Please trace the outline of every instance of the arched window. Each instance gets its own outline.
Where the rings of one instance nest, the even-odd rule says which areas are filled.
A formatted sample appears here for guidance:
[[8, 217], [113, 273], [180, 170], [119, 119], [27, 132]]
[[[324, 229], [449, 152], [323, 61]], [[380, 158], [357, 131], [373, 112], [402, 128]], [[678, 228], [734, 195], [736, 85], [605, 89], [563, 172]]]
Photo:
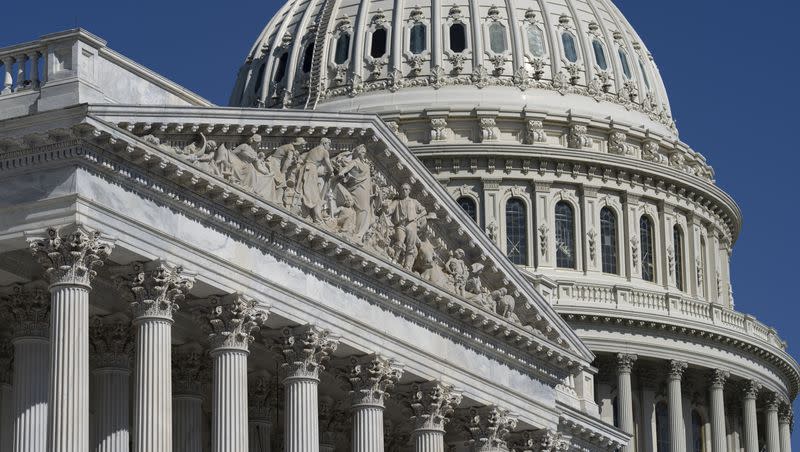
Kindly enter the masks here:
[[545, 53], [545, 49], [544, 38], [542, 30], [534, 26], [530, 26], [527, 30], [527, 36], [529, 49], [531, 53], [534, 57], [543, 57]]
[[263, 85], [264, 85], [264, 81], [266, 66], [266, 62], [262, 63], [257, 72], [254, 89], [254, 95], [258, 96]]
[[624, 74], [627, 79], [631, 79], [632, 75], [630, 66], [626, 52], [621, 48], [618, 51], [618, 53], [620, 58], [623, 71]]
[[464, 23], [452, 23], [449, 28], [449, 46], [451, 51], [457, 53], [463, 52], [466, 48], [466, 29]]
[[288, 52], [284, 52], [280, 57], [277, 64], [275, 71], [273, 80], [277, 83], [281, 82], [285, 76], [286, 72], [286, 68], [288, 59]]
[[652, 89], [651, 88], [649, 78], [645, 69], [645, 66], [642, 60], [640, 58], [639, 63], [640, 69], [642, 74], [643, 80], [648, 90]]
[[506, 204], [506, 238], [507, 256], [514, 264], [521, 265], [528, 265], [527, 236], [527, 221], [526, 208], [524, 203], [521, 199], [515, 198], [510, 198]]
[[698, 270], [698, 289], [700, 296], [705, 297], [707, 296], [706, 289], [707, 285], [706, 276], [708, 274], [707, 261], [707, 250], [705, 238], [701, 236], [700, 241], [700, 267]]
[[423, 53], [426, 49], [427, 45], [426, 40], [426, 28], [425, 24], [421, 23], [415, 23], [410, 30], [410, 39], [409, 48], [412, 54], [419, 54]]
[[604, 49], [602, 45], [599, 40], [595, 39], [592, 42], [594, 53], [597, 64], [600, 69], [605, 70], [608, 68], [607, 61]]
[[575, 39], [572, 34], [565, 32], [561, 35], [564, 50], [564, 54], [568, 61], [573, 62], [577, 62], [578, 58], [577, 49]]
[[371, 58], [379, 58], [383, 57], [386, 53], [387, 41], [387, 30], [384, 28], [379, 28], [374, 30], [371, 37], [370, 54]]
[[642, 278], [647, 281], [654, 282], [655, 278], [654, 254], [655, 248], [653, 223], [649, 216], [643, 215], [640, 219], [641, 262], [642, 268]]
[[575, 229], [574, 212], [570, 204], [563, 201], [556, 204], [555, 209], [555, 229], [556, 259], [557, 267], [562, 268], [575, 268]]
[[704, 423], [702, 418], [696, 410], [692, 410], [692, 417], [691, 421], [692, 425], [692, 446], [690, 450], [693, 452], [705, 452], [705, 441], [703, 427]]
[[676, 225], [673, 229], [674, 260], [676, 286], [680, 291], [685, 291], [684, 276], [684, 245], [683, 232], [680, 227]]
[[469, 197], [463, 196], [458, 198], [457, 202], [462, 209], [475, 221], [477, 222], [477, 206], [475, 201]]
[[616, 274], [618, 273], [617, 245], [617, 218], [615, 213], [610, 207], [603, 207], [600, 213], [600, 223], [601, 237], [600, 241], [602, 265], [602, 272]]
[[663, 401], [659, 401], [655, 407], [656, 431], [656, 452], [670, 452], [671, 444], [669, 426], [669, 413], [667, 404]]
[[311, 70], [313, 61], [314, 49], [314, 42], [310, 42], [306, 47], [304, 52], [302, 68], [303, 73], [309, 73]]
[[343, 64], [349, 59], [350, 43], [350, 33], [342, 33], [338, 38], [336, 44], [334, 58], [334, 62], [337, 64]]
[[507, 50], [506, 37], [506, 32], [505, 27], [502, 23], [498, 22], [493, 22], [489, 27], [490, 49], [495, 53], [502, 53]]

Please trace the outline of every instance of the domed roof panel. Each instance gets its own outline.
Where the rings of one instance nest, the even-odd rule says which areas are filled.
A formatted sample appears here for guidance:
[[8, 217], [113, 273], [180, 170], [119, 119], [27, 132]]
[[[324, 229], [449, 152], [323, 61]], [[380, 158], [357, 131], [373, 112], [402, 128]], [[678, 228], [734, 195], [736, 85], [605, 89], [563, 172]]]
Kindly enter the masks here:
[[[250, 106], [328, 109], [332, 106], [363, 112], [359, 99], [374, 112], [375, 101], [368, 98], [424, 88], [427, 94], [400, 102], [417, 102], [417, 110], [429, 108], [429, 98], [439, 99], [446, 105], [485, 97], [479, 91], [493, 85], [492, 96], [500, 109], [548, 109], [554, 106], [560, 114], [576, 105], [572, 95], [583, 96], [592, 116], [616, 118], [620, 116], [632, 118], [630, 125], [654, 130], [663, 135], [676, 135], [664, 86], [654, 62], [638, 35], [610, 0], [382, 0], [290, 0], [276, 15], [259, 38], [242, 69], [230, 103], [239, 106]], [[530, 104], [537, 99], [548, 99], [545, 105]], [[492, 108], [491, 101], [474, 107]], [[562, 103], [552, 100], [563, 96]]]

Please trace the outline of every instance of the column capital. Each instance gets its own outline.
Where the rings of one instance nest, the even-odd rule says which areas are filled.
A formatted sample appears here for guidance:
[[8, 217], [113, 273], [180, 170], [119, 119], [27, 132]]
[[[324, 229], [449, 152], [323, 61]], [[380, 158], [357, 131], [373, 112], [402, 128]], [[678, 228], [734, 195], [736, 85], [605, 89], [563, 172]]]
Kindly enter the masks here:
[[542, 429], [534, 431], [527, 431], [516, 434], [519, 437], [512, 443], [516, 450], [518, 449], [527, 452], [537, 451], [538, 452], [561, 452], [570, 450], [571, 446], [570, 441], [564, 437], [561, 432], [548, 429]]
[[730, 372], [720, 369], [714, 369], [709, 372], [709, 382], [712, 389], [715, 388], [722, 389], [730, 375]]
[[248, 352], [250, 343], [254, 341], [253, 334], [259, 332], [261, 327], [266, 320], [267, 314], [256, 309], [256, 302], [252, 299], [241, 294], [237, 293], [232, 295], [210, 297], [207, 302], [207, 306], [198, 309], [197, 317], [202, 327], [207, 333], [212, 354], [220, 350], [233, 349]]
[[779, 411], [779, 423], [793, 425], [793, 409], [791, 403], [785, 401], [781, 405]]
[[461, 403], [462, 399], [461, 392], [457, 390], [451, 385], [436, 381], [411, 385], [410, 404], [414, 414], [412, 418], [415, 430], [431, 430], [444, 431], [444, 427], [449, 420], [449, 416], [453, 413], [455, 407]]
[[747, 380], [742, 383], [742, 388], [744, 399], [756, 399], [762, 387], [760, 383], [754, 380]]
[[5, 310], [0, 310], [0, 316], [10, 325], [13, 338], [12, 342], [16, 339], [26, 337], [48, 338], [50, 331], [50, 297], [45, 287], [41, 284], [34, 283], [25, 285], [18, 284], [11, 287]]
[[505, 449], [507, 445], [508, 436], [516, 427], [518, 421], [516, 417], [509, 414], [508, 410], [495, 406], [478, 407], [467, 408], [467, 418], [465, 424], [467, 430], [471, 437], [471, 441], [475, 446], [476, 450], [490, 450]]
[[90, 287], [91, 281], [96, 275], [95, 268], [101, 266], [113, 249], [113, 241], [101, 239], [101, 234], [96, 231], [90, 231], [80, 226], [66, 228], [59, 228], [53, 227], [47, 228], [44, 234], [31, 235], [27, 237], [30, 249], [35, 258], [45, 269], [45, 274], [51, 285], [80, 285]]
[[131, 332], [130, 318], [122, 313], [103, 316], [93, 316], [90, 320], [89, 341], [94, 363], [96, 369], [116, 368], [126, 370], [130, 368], [130, 361], [134, 345], [133, 336]]
[[674, 380], [680, 380], [682, 377], [688, 365], [685, 361], [672, 360], [668, 362], [667, 368], [668, 374], [669, 379]]
[[351, 357], [347, 372], [347, 377], [352, 389], [350, 393], [352, 406], [366, 405], [384, 406], [384, 400], [388, 390], [392, 389], [402, 375], [404, 369], [393, 360], [387, 359], [379, 355], [369, 355], [362, 357]]
[[272, 407], [270, 401], [274, 392], [274, 379], [268, 372], [262, 372], [249, 378], [248, 388], [249, 418], [252, 420], [269, 421], [271, 418]]
[[283, 355], [285, 362], [281, 367], [286, 373], [285, 378], [305, 378], [318, 379], [320, 369], [324, 369], [323, 363], [329, 359], [338, 346], [339, 339], [331, 335], [329, 331], [314, 325], [306, 325], [298, 327], [283, 329], [280, 342], [277, 348]]
[[616, 369], [618, 374], [623, 373], [631, 373], [633, 366], [635, 362], [638, 358], [638, 356], [634, 354], [618, 353], [616, 356], [616, 362], [617, 366]]
[[12, 384], [13, 370], [12, 364], [13, 360], [13, 345], [9, 342], [2, 342], [0, 345], [0, 385], [8, 384]]
[[120, 288], [129, 291], [130, 304], [134, 318], [134, 323], [149, 318], [159, 318], [172, 321], [173, 312], [178, 310], [180, 302], [184, 300], [186, 294], [193, 286], [193, 276], [184, 273], [183, 268], [160, 260], [148, 262], [134, 262], [129, 265], [115, 268], [113, 278]]
[[778, 394], [773, 392], [769, 392], [765, 397], [764, 402], [765, 400], [765, 411], [778, 411], [783, 403], [782, 398]]
[[173, 390], [174, 395], [195, 396], [202, 396], [208, 379], [208, 375], [210, 371], [205, 351], [201, 345], [193, 342], [173, 347], [172, 359], [173, 363], [172, 368]]

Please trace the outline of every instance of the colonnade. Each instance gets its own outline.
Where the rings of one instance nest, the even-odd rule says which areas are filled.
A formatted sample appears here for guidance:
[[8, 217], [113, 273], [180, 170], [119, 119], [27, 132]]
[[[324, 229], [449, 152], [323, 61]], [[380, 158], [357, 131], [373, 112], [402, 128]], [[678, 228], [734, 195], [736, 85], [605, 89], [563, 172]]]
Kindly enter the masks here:
[[[734, 387], [741, 391], [743, 428], [743, 452], [759, 452], [758, 420], [757, 401], [763, 399], [764, 436], [761, 441], [766, 445], [766, 452], [791, 452], [791, 434], [792, 412], [788, 401], [782, 400], [777, 394], [763, 390], [762, 385], [752, 380], [741, 380]], [[682, 389], [682, 381], [689, 363], [679, 360], [667, 361], [664, 371], [666, 378], [666, 395], [668, 410], [669, 452], [683, 452], [695, 450], [686, 443], [687, 420], [685, 416], [684, 397]], [[708, 374], [708, 411], [711, 436], [710, 440], [711, 448], [708, 452], [728, 452], [728, 445], [726, 423], [725, 388], [730, 385], [730, 372], [720, 369], [709, 369]], [[636, 354], [620, 353], [615, 355], [614, 360], [617, 385], [617, 426], [628, 433], [634, 434], [632, 385], [631, 376], [634, 364], [638, 358]], [[632, 452], [635, 447], [629, 446], [625, 452]], [[656, 447], [659, 452], [663, 452], [660, 448]]]

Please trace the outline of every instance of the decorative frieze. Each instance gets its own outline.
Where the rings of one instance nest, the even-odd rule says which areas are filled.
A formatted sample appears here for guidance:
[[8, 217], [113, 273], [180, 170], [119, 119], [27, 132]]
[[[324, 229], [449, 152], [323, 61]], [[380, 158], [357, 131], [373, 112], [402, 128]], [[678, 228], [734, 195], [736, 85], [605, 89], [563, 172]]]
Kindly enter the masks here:
[[73, 230], [50, 227], [46, 231], [44, 237], [33, 237], [29, 239], [29, 246], [34, 256], [45, 269], [45, 274], [51, 285], [60, 285], [64, 284], [89, 286], [92, 280], [96, 275], [96, 267], [101, 266], [113, 249], [113, 244], [109, 241], [101, 239], [99, 232], [85, 230], [79, 227]]

